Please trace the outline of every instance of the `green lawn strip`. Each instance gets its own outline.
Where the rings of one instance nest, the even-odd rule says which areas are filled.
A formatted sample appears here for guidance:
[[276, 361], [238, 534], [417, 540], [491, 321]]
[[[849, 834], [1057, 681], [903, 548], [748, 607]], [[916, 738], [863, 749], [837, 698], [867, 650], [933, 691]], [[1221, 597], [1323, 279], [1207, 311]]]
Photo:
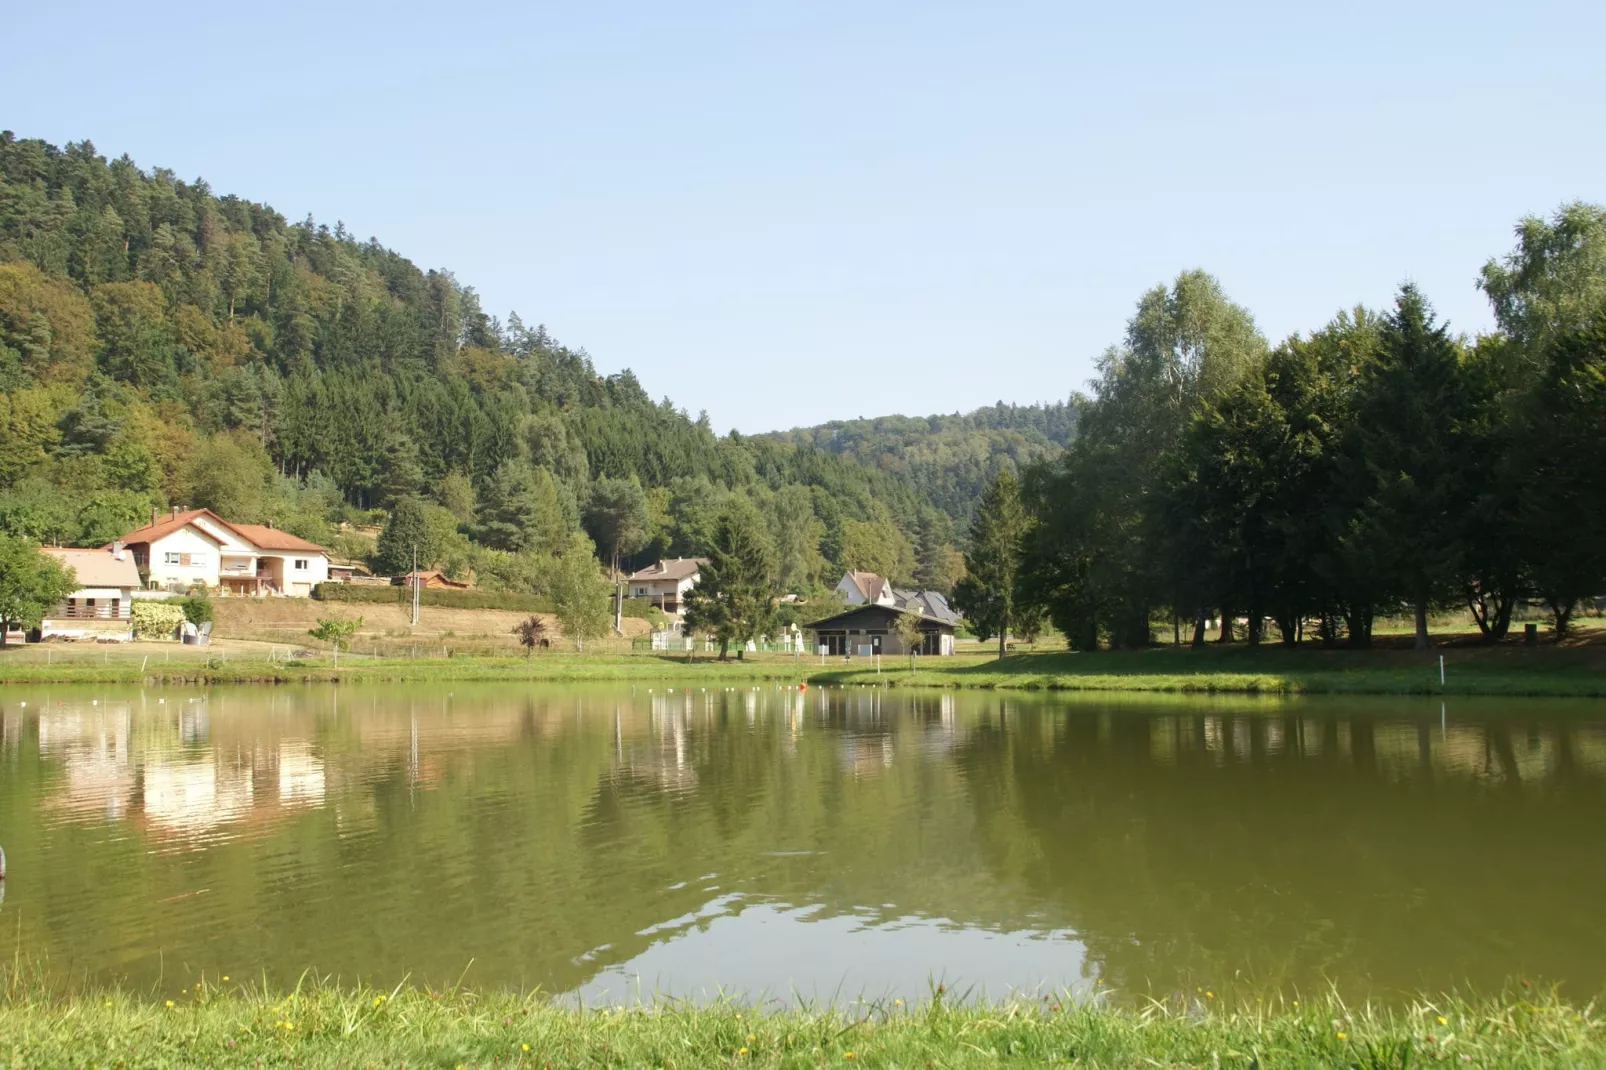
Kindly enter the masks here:
[[543, 653], [533, 657], [353, 658], [335, 666], [326, 658], [289, 662], [221, 656], [205, 661], [142, 664], [136, 660], [45, 663], [0, 656], [0, 683], [345, 682], [629, 682], [672, 687], [804, 682], [815, 685], [1082, 691], [1247, 694], [1333, 694], [1606, 697], [1606, 653], [1599, 648], [1448, 647], [1444, 685], [1439, 682], [1438, 651], [1334, 651], [1235, 648], [1224, 650], [1159, 649], [1136, 652], [1041, 652], [1014, 654], [1002, 660], [978, 654], [918, 659], [913, 670], [907, 658], [887, 656], [878, 669], [871, 661], [761, 655], [722, 662], [709, 655]]
[[0, 1066], [333, 1066], [486, 1067], [930, 1066], [1071, 1065], [1086, 1067], [1402, 1067], [1422, 1065], [1498, 1067], [1598, 1067], [1606, 1064], [1606, 1026], [1593, 1010], [1544, 993], [1515, 992], [1491, 999], [1433, 998], [1391, 1008], [1346, 1005], [1335, 997], [1226, 1005], [1211, 993], [1172, 1003], [1112, 1004], [1049, 1000], [970, 1004], [935, 1001], [907, 1007], [892, 1001], [822, 1010], [758, 1009], [738, 1003], [576, 1009], [533, 995], [415, 989], [378, 990], [305, 983], [287, 995], [228, 985], [204, 985], [154, 1001], [116, 991], [65, 996], [13, 991], [0, 999]]

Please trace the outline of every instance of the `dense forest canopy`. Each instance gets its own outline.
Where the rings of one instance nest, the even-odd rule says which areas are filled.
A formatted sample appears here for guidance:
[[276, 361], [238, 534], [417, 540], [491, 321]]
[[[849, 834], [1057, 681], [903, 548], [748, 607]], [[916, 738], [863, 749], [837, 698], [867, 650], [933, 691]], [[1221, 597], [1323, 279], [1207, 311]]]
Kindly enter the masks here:
[[914, 482], [813, 442], [714, 435], [707, 421], [651, 398], [629, 371], [599, 376], [589, 356], [510, 314], [505, 324], [484, 311], [475, 292], [445, 271], [425, 271], [377, 242], [308, 220], [293, 223], [269, 208], [122, 158], [107, 161], [87, 141], [61, 147], [0, 133], [0, 532], [65, 544], [101, 544], [167, 505], [207, 506], [238, 521], [271, 522], [387, 569], [398, 564], [355, 532], [402, 512], [412, 539], [425, 532], [431, 561], [502, 587], [540, 586], [544, 565], [583, 527], [605, 557], [629, 568], [661, 554], [706, 555], [718, 515], [733, 497], [750, 502], [765, 519], [783, 590], [819, 589], [849, 566], [949, 586], [955, 561], [951, 516]]
[[1493, 304], [1499, 330], [1473, 340], [1453, 334], [1415, 285], [1403, 285], [1390, 309], [1340, 311], [1326, 326], [1270, 346], [1243, 309], [1205, 272], [1190, 271], [1141, 297], [1122, 343], [1105, 352], [1091, 396], [1079, 409], [1077, 435], [1061, 456], [1028, 466], [1023, 497], [1029, 518], [1008, 554], [979, 537], [996, 518], [985, 515], [971, 532], [970, 579], [956, 592], [962, 608], [1006, 604], [1046, 613], [1075, 647], [1147, 645], [1160, 622], [1205, 642], [1207, 620], [1219, 620], [1224, 641], [1244, 619], [1248, 638], [1369, 645], [1376, 616], [1415, 615], [1417, 645], [1426, 646], [1428, 615], [1441, 608], [1465, 608], [1491, 642], [1507, 634], [1516, 606], [1532, 600], [1548, 607], [1560, 637], [1578, 607], [1606, 590], [1606, 320], [1606, 208], [1576, 203], [1518, 224], [1516, 248], [1484, 266], [1479, 282]]
[[767, 436], [779, 442], [809, 446], [853, 458], [860, 463], [892, 475], [915, 488], [961, 528], [968, 523], [986, 487], [1001, 471], [1018, 472], [1033, 462], [1056, 458], [1075, 436], [1078, 410], [1074, 401], [1023, 406], [1000, 402], [969, 413], [923, 417], [885, 416], [877, 418], [835, 421], [809, 428], [800, 428]]

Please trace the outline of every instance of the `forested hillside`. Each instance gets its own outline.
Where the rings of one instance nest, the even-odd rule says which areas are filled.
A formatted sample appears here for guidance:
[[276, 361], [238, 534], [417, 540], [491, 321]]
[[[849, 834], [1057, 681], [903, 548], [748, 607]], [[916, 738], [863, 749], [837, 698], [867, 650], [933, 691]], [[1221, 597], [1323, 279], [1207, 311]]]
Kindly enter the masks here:
[[[433, 562], [495, 587], [540, 587], [543, 566], [586, 529], [602, 553], [628, 566], [662, 554], [706, 554], [716, 518], [731, 499], [749, 502], [773, 541], [781, 590], [817, 588], [848, 566], [949, 586], [955, 559], [945, 510], [964, 496], [932, 481], [939, 508], [908, 473], [803, 439], [720, 437], [666, 399], [655, 403], [630, 372], [599, 376], [590, 358], [513, 315], [501, 323], [449, 271], [422, 270], [390, 248], [311, 220], [291, 223], [270, 208], [124, 159], [107, 161], [87, 141], [61, 148], [0, 133], [0, 531], [63, 544], [101, 544], [169, 504], [210, 507], [233, 519], [279, 525], [387, 570], [399, 567], [400, 535], [375, 547], [354, 532], [400, 513]], [[1049, 431], [1023, 437], [1019, 450], [1046, 449]]]
[[969, 413], [920, 417], [892, 416], [830, 422], [816, 427], [795, 429], [767, 436], [778, 442], [808, 446], [851, 458], [864, 465], [892, 475], [927, 497], [934, 506], [962, 527], [968, 523], [986, 486], [1001, 471], [1017, 472], [1032, 462], [1056, 458], [1075, 434], [1077, 410], [1072, 402], [1024, 406], [999, 403]]

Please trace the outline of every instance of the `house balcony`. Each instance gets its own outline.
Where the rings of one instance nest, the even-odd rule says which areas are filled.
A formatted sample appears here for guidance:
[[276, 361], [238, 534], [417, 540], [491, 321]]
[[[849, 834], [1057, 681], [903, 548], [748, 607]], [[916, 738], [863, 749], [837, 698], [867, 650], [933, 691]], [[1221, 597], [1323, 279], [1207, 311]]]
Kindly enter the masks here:
[[53, 621], [82, 620], [131, 620], [131, 602], [120, 599], [94, 599], [80, 600], [74, 599], [55, 607], [45, 619]]
[[629, 595], [633, 600], [645, 601], [650, 605], [659, 609], [667, 615], [676, 616], [681, 612], [682, 607], [678, 598], [673, 595]]

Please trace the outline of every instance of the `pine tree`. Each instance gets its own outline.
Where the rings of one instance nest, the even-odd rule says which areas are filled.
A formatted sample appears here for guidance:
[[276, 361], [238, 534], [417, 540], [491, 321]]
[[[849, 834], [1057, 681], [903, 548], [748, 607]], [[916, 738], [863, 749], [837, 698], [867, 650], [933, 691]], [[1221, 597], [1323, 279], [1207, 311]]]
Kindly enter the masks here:
[[773, 621], [775, 553], [757, 509], [743, 499], [736, 499], [726, 506], [717, 522], [708, 563], [701, 568], [698, 583], [688, 592], [685, 601], [685, 623], [690, 630], [710, 633], [720, 644], [720, 660], [727, 660], [730, 644], [736, 643], [738, 660], [742, 659], [746, 642], [762, 634]]
[[1029, 519], [1021, 500], [1019, 484], [1011, 473], [1004, 471], [998, 475], [984, 493], [971, 526], [970, 546], [965, 555], [966, 576], [955, 588], [953, 601], [980, 634], [998, 636], [1000, 659], [1006, 655], [1008, 634], [1017, 616], [1016, 583], [1021, 561], [1022, 543], [1027, 531]]
[[1371, 557], [1371, 567], [1386, 577], [1393, 593], [1414, 608], [1416, 648], [1428, 647], [1427, 613], [1456, 594], [1462, 555], [1458, 514], [1474, 490], [1466, 484], [1468, 450], [1477, 448], [1464, 435], [1469, 413], [1458, 344], [1435, 318], [1430, 304], [1413, 284], [1405, 284], [1398, 295], [1395, 310], [1383, 319], [1377, 356], [1359, 387], [1349, 465], [1359, 486], [1356, 527], [1359, 540]]

